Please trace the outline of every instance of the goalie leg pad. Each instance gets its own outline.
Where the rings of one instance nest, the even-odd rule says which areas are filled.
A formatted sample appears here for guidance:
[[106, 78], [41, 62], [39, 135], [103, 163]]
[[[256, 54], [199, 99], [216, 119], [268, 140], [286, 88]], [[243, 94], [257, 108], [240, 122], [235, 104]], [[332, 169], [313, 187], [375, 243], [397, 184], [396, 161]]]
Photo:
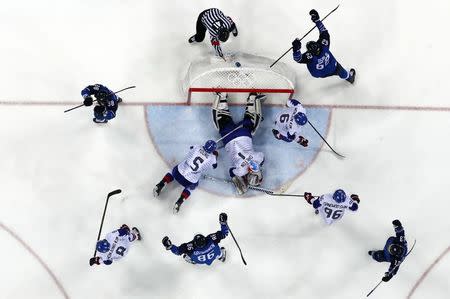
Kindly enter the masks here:
[[232, 176], [232, 181], [235, 186], [236, 190], [238, 194], [238, 195], [242, 195], [248, 191], [248, 187], [243, 177], [235, 176], [233, 178]]
[[251, 93], [248, 97], [247, 100], [245, 115], [246, 116], [252, 121], [253, 127], [252, 131], [252, 135], [255, 134], [255, 133], [263, 119], [262, 114], [261, 101], [265, 101], [266, 95]]
[[221, 119], [226, 118], [230, 118], [231, 120], [231, 114], [228, 107], [227, 98], [227, 94], [225, 93], [221, 93], [219, 92], [214, 100], [212, 107], [212, 116], [214, 125], [218, 131], [221, 127]]

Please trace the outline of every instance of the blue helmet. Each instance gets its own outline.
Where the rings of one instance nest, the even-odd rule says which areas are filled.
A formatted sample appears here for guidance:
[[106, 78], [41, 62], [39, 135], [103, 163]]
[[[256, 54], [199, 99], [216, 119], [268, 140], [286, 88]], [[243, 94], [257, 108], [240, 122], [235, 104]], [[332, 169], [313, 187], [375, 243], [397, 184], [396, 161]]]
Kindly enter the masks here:
[[96, 246], [97, 250], [98, 251], [102, 253], [108, 252], [110, 248], [110, 243], [105, 239], [98, 241]]
[[294, 119], [295, 121], [298, 125], [303, 126], [307, 123], [308, 120], [306, 114], [305, 114], [301, 112], [294, 114]]
[[249, 162], [249, 170], [251, 173], [255, 173], [260, 171], [260, 166], [255, 161], [251, 160]]
[[343, 202], [346, 200], [346, 193], [341, 189], [339, 189], [335, 191], [333, 195], [333, 199], [338, 203], [342, 203]]
[[204, 144], [203, 149], [208, 153], [213, 153], [217, 148], [217, 143], [213, 140], [209, 140]]

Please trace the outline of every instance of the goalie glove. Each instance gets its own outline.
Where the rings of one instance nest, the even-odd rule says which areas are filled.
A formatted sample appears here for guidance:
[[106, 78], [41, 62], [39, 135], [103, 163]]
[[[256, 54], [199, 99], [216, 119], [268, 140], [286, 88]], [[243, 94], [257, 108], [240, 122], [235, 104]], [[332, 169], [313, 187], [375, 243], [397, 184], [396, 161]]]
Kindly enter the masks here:
[[242, 195], [248, 191], [248, 187], [243, 177], [238, 176], [234, 175], [236, 176], [232, 177], [232, 181], [235, 186], [238, 195]]

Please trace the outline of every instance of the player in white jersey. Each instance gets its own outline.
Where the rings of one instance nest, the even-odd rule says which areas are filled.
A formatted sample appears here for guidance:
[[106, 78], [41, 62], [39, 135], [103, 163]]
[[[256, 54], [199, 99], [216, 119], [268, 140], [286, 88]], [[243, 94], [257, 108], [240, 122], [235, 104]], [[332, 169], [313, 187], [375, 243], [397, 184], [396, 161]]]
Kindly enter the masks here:
[[286, 142], [290, 142], [295, 141], [304, 147], [308, 147], [308, 140], [300, 135], [302, 128], [308, 121], [305, 108], [301, 104], [300, 102], [294, 99], [289, 99], [286, 104], [287, 108], [282, 110], [276, 117], [274, 124], [275, 125], [272, 131], [276, 139], [282, 140]]
[[117, 230], [111, 232], [106, 235], [105, 239], [98, 241], [96, 245], [97, 251], [97, 256], [91, 258], [89, 262], [91, 267], [95, 264], [99, 265], [102, 263], [106, 265], [111, 265], [114, 260], [118, 260], [124, 257], [128, 252], [131, 243], [137, 240], [142, 240], [141, 235], [138, 229], [134, 227], [130, 230], [128, 226], [124, 224]]
[[165, 175], [161, 181], [157, 184], [153, 190], [153, 195], [157, 197], [166, 184], [170, 183], [175, 179], [178, 183], [184, 187], [184, 188], [179, 198], [174, 205], [173, 212], [178, 214], [181, 204], [190, 197], [191, 191], [189, 190], [194, 190], [198, 185], [198, 183], [203, 173], [211, 169], [215, 169], [217, 166], [217, 157], [218, 155], [216, 142], [212, 140], [208, 140], [203, 146], [199, 145], [191, 146], [187, 158], [173, 168], [171, 173], [169, 172]]
[[252, 136], [256, 131], [262, 119], [261, 101], [265, 99], [265, 95], [251, 93], [248, 97], [243, 121], [235, 124], [228, 108], [227, 97], [227, 93], [218, 93], [213, 105], [212, 112], [214, 124], [223, 138], [222, 140], [225, 145], [225, 149], [231, 162], [231, 166], [229, 173], [239, 195], [244, 194], [248, 189], [248, 185], [259, 186], [263, 178], [261, 168], [264, 161], [264, 154], [261, 152], [257, 152], [253, 150]]
[[325, 194], [315, 198], [309, 192], [305, 192], [304, 195], [305, 200], [310, 204], [312, 204], [313, 208], [316, 210], [316, 214], [320, 214], [326, 223], [329, 225], [338, 220], [342, 218], [344, 214], [346, 209], [348, 209], [355, 212], [358, 208], [360, 200], [357, 194], [352, 194], [349, 199], [346, 194], [342, 189], [338, 189], [332, 194]]

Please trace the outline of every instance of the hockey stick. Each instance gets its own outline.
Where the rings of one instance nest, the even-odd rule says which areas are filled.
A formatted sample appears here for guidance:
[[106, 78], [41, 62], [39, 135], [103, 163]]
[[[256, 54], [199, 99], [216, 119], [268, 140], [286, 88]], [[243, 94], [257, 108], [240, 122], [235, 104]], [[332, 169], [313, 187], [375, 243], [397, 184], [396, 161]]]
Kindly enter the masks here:
[[[414, 242], [411, 248], [407, 254], [405, 255], [405, 259], [393, 268], [389, 273], [389, 274], [393, 272], [394, 270], [400, 266], [400, 265], [412, 251], [414, 249], [416, 242], [416, 240], [414, 240]], [[382, 279], [367, 295], [366, 297], [370, 296], [375, 290], [383, 281]]]
[[227, 227], [232, 237], [240, 252], [241, 258], [245, 266], [246, 264], [247, 266], [247, 264], [242, 253], [242, 251], [240, 247], [231, 230], [227, 222]]
[[[135, 86], [132, 86], [125, 88], [115, 92], [110, 93], [105, 96], [108, 96], [114, 94], [116, 94], [123, 91], [129, 89], [137, 87]], [[81, 107], [85, 106], [86, 105], [82, 104], [71, 108], [64, 111], [64, 113], [68, 112]], [[97, 99], [92, 102], [94, 102], [98, 101], [98, 99]]]
[[[304, 195], [298, 194], [289, 194], [275, 193], [274, 191], [260, 187], [252, 186], [248, 186], [249, 189], [262, 192], [272, 196], [276, 196], [295, 197], [304, 197]], [[215, 182], [221, 181], [225, 183], [232, 184], [233, 184], [232, 181], [229, 180], [216, 178], [205, 174], [203, 177], [204, 179], [208, 179]], [[314, 196], [312, 197], [316, 197], [318, 196]]]
[[[113, 191], [109, 193], [108, 193], [104, 209], [103, 213], [100, 227], [96, 243], [99, 241], [105, 216], [109, 200], [110, 197], [121, 193], [122, 192], [121, 189], [118, 189]], [[96, 257], [97, 247], [95, 245], [94, 258]]]
[[221, 141], [230, 135], [230, 134], [243, 127], [243, 125], [242, 124], [238, 126], [231, 131], [229, 132], [225, 135], [217, 140], [216, 139], [216, 143], [217, 143]]
[[[287, 54], [293, 47], [291, 47], [283, 54], [274, 62], [270, 65], [270, 68], [274, 66], [277, 62]], [[321, 21], [323, 21], [330, 15], [335, 11], [338, 9], [339, 5], [338, 6], [328, 13]], [[316, 28], [316, 25], [310, 29], [300, 40], [300, 41], [302, 40], [310, 33]]]
[[318, 131], [312, 124], [308, 119], [308, 123], [320, 137], [334, 153], [338, 156], [342, 158], [344, 158], [346, 157], [342, 155], [335, 151], [326, 140]]

